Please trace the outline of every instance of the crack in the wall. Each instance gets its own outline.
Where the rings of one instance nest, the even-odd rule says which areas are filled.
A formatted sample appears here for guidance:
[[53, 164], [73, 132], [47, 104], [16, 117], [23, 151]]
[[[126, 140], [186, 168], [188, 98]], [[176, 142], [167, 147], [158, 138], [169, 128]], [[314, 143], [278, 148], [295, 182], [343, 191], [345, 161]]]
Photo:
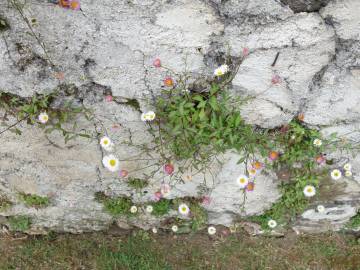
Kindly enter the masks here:
[[305, 12], [309, 13], [313, 12], [317, 12], [322, 8], [326, 6], [330, 1], [331, 0], [280, 0], [283, 5], [288, 6], [296, 13]]

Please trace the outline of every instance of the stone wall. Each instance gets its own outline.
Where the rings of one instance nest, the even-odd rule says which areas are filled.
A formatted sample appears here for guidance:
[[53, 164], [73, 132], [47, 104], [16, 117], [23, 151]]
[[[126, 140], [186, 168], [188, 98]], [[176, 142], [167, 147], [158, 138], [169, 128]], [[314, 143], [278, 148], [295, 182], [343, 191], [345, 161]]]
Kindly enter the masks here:
[[[254, 94], [258, 97], [243, 107], [241, 113], [247, 122], [265, 128], [274, 128], [284, 125], [300, 113], [304, 113], [306, 126], [321, 129], [325, 136], [334, 132], [356, 142], [360, 140], [360, 26], [360, 2], [356, 0], [329, 0], [325, 1], [299, 0], [284, 1], [270, 0], [118, 0], [82, 0], [80, 11], [66, 9], [44, 0], [27, 1], [20, 14], [9, 1], [0, 2], [0, 17], [5, 19], [10, 28], [0, 30], [0, 91], [23, 97], [49, 93], [58, 86], [75, 88], [77, 101], [93, 109], [97, 120], [95, 124], [79, 119], [80, 126], [101, 135], [103, 125], [117, 146], [115, 153], [121, 160], [121, 167], [133, 173], [133, 177], [143, 178], [151, 169], [142, 169], [152, 164], [159, 156], [152, 152], [151, 159], [135, 146], [152, 141], [146, 125], [139, 120], [141, 112], [151, 109], [151, 101], [160, 93], [167, 70], [154, 68], [152, 63], [155, 58], [160, 58], [163, 64], [179, 73], [186, 71], [195, 78], [211, 76], [215, 67], [222, 64], [227, 54], [235, 61], [241, 57], [246, 47], [250, 52], [242, 63], [232, 83], [231, 91], [237, 95]], [[78, 232], [107, 229], [115, 219], [103, 209], [103, 205], [95, 200], [95, 192], [103, 192], [109, 196], [128, 195], [136, 202], [149, 202], [163, 181], [169, 181], [160, 169], [140, 195], [129, 187], [124, 180], [103, 168], [101, 161], [104, 153], [96, 140], [77, 139], [66, 144], [58, 133], [46, 135], [37, 127], [21, 123], [22, 136], [7, 132], [0, 135], [0, 190], [15, 204], [0, 213], [4, 217], [19, 215], [30, 216], [32, 220], [31, 233], [40, 233], [48, 230]], [[257, 180], [256, 190], [248, 195], [244, 205], [242, 196], [232, 182], [244, 165], [235, 164], [239, 157], [231, 152], [220, 157], [224, 165], [213, 164], [207, 177], [213, 188], [210, 203], [204, 206], [208, 212], [210, 224], [231, 225], [237, 217], [260, 214], [280, 197], [275, 174], [263, 174]], [[353, 178], [346, 180], [345, 192], [322, 201], [315, 201], [313, 205], [321, 204], [326, 205], [327, 213], [316, 213], [311, 206], [293, 225], [294, 229], [301, 231], [339, 230], [360, 208], [360, 155], [353, 157], [336, 152], [331, 154], [340, 165], [347, 156], [353, 165]], [[196, 197], [204, 179], [196, 176], [191, 181], [175, 184], [169, 198]], [[39, 209], [25, 206], [18, 196], [19, 192], [48, 196], [51, 202], [48, 207]], [[120, 226], [137, 226], [148, 229], [162, 221], [144, 213], [137, 219], [117, 220]], [[277, 75], [281, 80], [276, 86], [270, 81]], [[106, 102], [105, 96], [113, 96], [113, 102]], [[140, 107], [130, 105], [135, 99]], [[143, 156], [144, 160], [131, 160]], [[132, 145], [124, 144], [131, 140]]]

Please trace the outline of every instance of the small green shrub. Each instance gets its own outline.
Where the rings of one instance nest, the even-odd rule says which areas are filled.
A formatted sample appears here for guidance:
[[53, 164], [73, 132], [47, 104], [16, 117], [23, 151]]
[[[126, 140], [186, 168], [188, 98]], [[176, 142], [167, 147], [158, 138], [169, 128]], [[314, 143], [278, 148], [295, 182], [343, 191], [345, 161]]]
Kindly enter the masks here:
[[347, 222], [346, 228], [353, 229], [360, 229], [360, 212], [358, 212], [357, 215], [353, 216], [348, 223]]
[[152, 214], [156, 216], [162, 216], [167, 214], [171, 209], [173, 205], [173, 204], [172, 200], [162, 199], [157, 202], [152, 203], [151, 205], [153, 206], [153, 210]]
[[193, 231], [197, 231], [204, 228], [206, 226], [208, 219], [207, 211], [197, 203], [192, 203], [190, 204], [191, 216], [192, 214], [191, 228]]
[[97, 201], [102, 203], [107, 211], [114, 216], [125, 215], [129, 216], [130, 214], [131, 216], [130, 209], [133, 204], [130, 198], [125, 197], [121, 197], [111, 198], [107, 196], [103, 193], [102, 192], [98, 192], [94, 195]]
[[29, 217], [25, 216], [12, 216], [8, 218], [9, 223], [11, 231], [18, 231], [23, 232], [29, 229], [31, 224], [31, 220]]
[[20, 193], [20, 198], [24, 203], [25, 205], [29, 207], [33, 207], [40, 208], [48, 206], [50, 203], [50, 201], [48, 197], [44, 197], [33, 194], [30, 194]]
[[183, 89], [175, 89], [168, 91], [164, 91], [162, 96], [157, 99], [156, 107], [158, 115], [160, 119], [160, 135], [157, 141], [170, 150], [177, 159], [186, 159], [198, 156], [205, 159], [211, 155], [231, 149], [252, 153], [255, 149], [264, 150], [265, 138], [263, 132], [255, 132], [252, 126], [245, 123], [241, 116], [237, 106], [241, 101], [232, 99], [227, 93], [225, 89], [221, 89], [219, 84], [213, 83], [209, 93], [194, 94], [190, 93], [184, 93]]

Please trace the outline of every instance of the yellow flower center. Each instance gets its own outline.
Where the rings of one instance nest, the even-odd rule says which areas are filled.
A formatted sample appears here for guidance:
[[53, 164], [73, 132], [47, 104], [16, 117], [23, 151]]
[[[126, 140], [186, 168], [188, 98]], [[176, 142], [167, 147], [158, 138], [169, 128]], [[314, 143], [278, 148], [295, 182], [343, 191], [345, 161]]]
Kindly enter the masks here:
[[109, 161], [110, 166], [114, 167], [116, 164], [116, 160], [112, 159]]
[[105, 146], [106, 145], [108, 144], [108, 140], [104, 140], [103, 142]]
[[48, 116], [44, 115], [43, 118], [44, 121], [47, 121], [48, 120]]
[[243, 183], [241, 184], [245, 183], [245, 179], [244, 178], [240, 178], [240, 183]]
[[71, 2], [70, 6], [71, 4], [71, 8], [76, 9], [78, 7], [78, 3], [76, 2]]
[[186, 207], [182, 207], [182, 211], [185, 212], [186, 212], [187, 208]]
[[312, 192], [312, 188], [309, 187], [307, 190], [307, 192], [311, 193]]

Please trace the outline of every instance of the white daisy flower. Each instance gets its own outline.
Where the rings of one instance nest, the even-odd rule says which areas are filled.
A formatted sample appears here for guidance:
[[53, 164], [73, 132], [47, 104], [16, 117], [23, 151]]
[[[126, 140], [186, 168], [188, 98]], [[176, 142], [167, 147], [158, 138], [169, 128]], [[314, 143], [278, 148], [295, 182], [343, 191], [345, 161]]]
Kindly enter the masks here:
[[100, 139], [100, 144], [103, 149], [107, 151], [112, 151], [113, 147], [113, 145], [112, 141], [107, 137], [105, 136]]
[[177, 232], [178, 230], [178, 226], [177, 225], [173, 225], [171, 229], [172, 229], [173, 232]]
[[181, 215], [188, 215], [190, 211], [189, 207], [185, 204], [183, 203], [184, 204], [180, 204], [178, 210]]
[[119, 168], [119, 160], [113, 155], [107, 155], [109, 156], [104, 156], [102, 161], [104, 166], [105, 167], [112, 172], [116, 172]]
[[250, 177], [255, 177], [257, 173], [256, 169], [253, 168], [249, 168], [248, 171]]
[[216, 228], [212, 226], [208, 227], [208, 234], [210, 235], [214, 235], [216, 232]]
[[269, 228], [273, 228], [272, 229], [276, 227], [277, 226], [277, 222], [276, 221], [271, 219], [271, 220], [268, 221], [268, 224]]
[[320, 147], [322, 145], [322, 141], [319, 139], [315, 139], [313, 142], [314, 145], [318, 147]]
[[147, 122], [147, 114], [146, 113], [142, 113], [141, 116], [141, 120], [145, 122], [146, 120]]
[[352, 172], [350, 170], [346, 170], [348, 171], [345, 171], [345, 176], [347, 177], [351, 177], [352, 176]]
[[39, 114], [38, 118], [39, 122], [43, 123], [41, 124], [46, 124], [49, 119], [49, 117], [47, 113], [45, 112], [43, 112]]
[[155, 235], [158, 231], [157, 228], [153, 227], [155, 228], [152, 228], [152, 231]]
[[337, 180], [341, 178], [342, 176], [342, 174], [340, 170], [336, 169], [334, 169], [331, 173], [331, 177], [333, 180]]
[[152, 121], [154, 120], [156, 116], [155, 112], [151, 111], [144, 113], [141, 114], [141, 120], [144, 121]]
[[241, 175], [237, 178], [237, 182], [240, 187], [241, 188], [245, 188], [247, 186], [248, 182], [248, 177], [245, 175]]
[[147, 207], [146, 205], [146, 212], [148, 213], [152, 213], [153, 211], [153, 206], [152, 205], [148, 205]]
[[137, 206], [133, 205], [132, 207], [131, 205], [130, 212], [134, 214], [138, 211], [138, 210]]
[[316, 194], [316, 190], [314, 186], [310, 185], [306, 185], [303, 191], [303, 192], [306, 197], [312, 197]]
[[343, 166], [344, 170], [349, 171], [351, 171], [352, 167], [350, 163], [348, 163]]
[[154, 120], [156, 116], [155, 112], [151, 111], [148, 111], [146, 114], [146, 118], [149, 122], [150, 121]]
[[322, 205], [318, 205], [317, 208], [317, 212], [322, 213], [326, 212], [325, 211], [325, 207]]
[[214, 75], [219, 77], [222, 76], [228, 72], [229, 72], [229, 68], [228, 65], [221, 65], [221, 66], [215, 69], [214, 74]]

